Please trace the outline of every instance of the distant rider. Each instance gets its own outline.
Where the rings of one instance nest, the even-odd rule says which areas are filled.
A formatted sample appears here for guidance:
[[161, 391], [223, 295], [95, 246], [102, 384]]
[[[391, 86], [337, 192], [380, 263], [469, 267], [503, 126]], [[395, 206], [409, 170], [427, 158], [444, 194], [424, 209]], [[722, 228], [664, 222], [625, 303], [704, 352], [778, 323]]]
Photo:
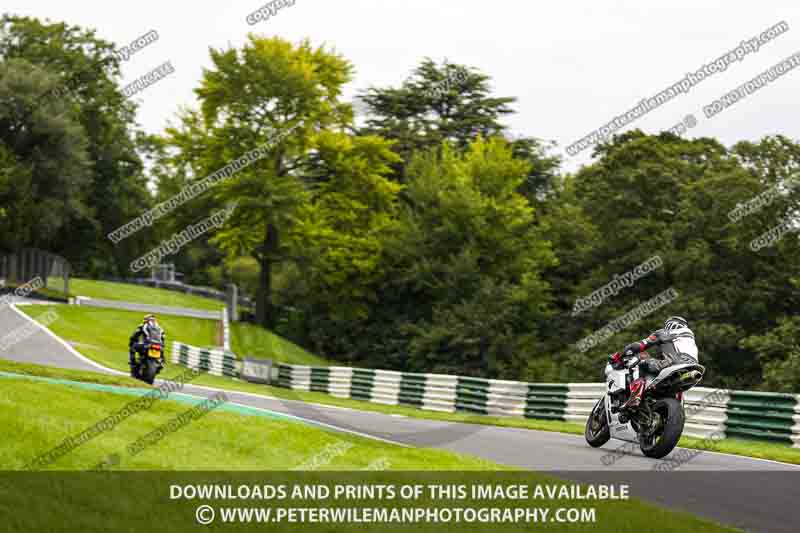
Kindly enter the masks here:
[[137, 352], [142, 359], [146, 356], [145, 349], [151, 342], [160, 343], [162, 347], [160, 360], [162, 367], [166, 364], [164, 353], [166, 348], [166, 336], [164, 331], [158, 323], [155, 316], [151, 314], [145, 316], [142, 323], [135, 331], [130, 338], [129, 343], [129, 363], [131, 370], [131, 375], [136, 378], [135, 371], [137, 363], [135, 355]]
[[[656, 376], [667, 367], [677, 364], [698, 362], [698, 348], [695, 342], [695, 336], [686, 319], [679, 316], [671, 316], [665, 322], [663, 329], [659, 329], [643, 340], [627, 345], [621, 353], [617, 352], [609, 356], [609, 362], [613, 368], [618, 370], [627, 367], [631, 367], [637, 355], [641, 359], [639, 379], [633, 380], [630, 385], [630, 396], [627, 402], [623, 405], [621, 409], [635, 408], [640, 404], [645, 383], [645, 379], [641, 374], [646, 372]], [[658, 359], [652, 357], [645, 352], [652, 347], [656, 347], [662, 357]]]

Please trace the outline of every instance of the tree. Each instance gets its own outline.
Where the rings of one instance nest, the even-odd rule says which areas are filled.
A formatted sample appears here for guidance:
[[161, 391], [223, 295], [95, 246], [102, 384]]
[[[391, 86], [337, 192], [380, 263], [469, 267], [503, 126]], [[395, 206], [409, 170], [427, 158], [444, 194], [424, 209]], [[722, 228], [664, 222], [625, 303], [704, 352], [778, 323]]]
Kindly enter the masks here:
[[22, 60], [14, 59], [0, 63], [0, 170], [0, 202], [4, 207], [0, 225], [0, 246], [10, 251], [16, 251], [25, 246], [52, 248], [57, 234], [69, 219], [87, 216], [87, 185], [86, 172], [89, 165], [86, 134], [67, 105], [63, 101], [42, 99], [40, 95], [54, 87], [57, 81], [41, 69]]
[[[161, 204], [170, 200], [195, 181], [206, 177], [206, 175], [194, 175], [194, 168], [202, 173], [203, 143], [197, 141], [206, 133], [200, 128], [190, 128], [185, 121], [180, 133], [173, 131], [177, 137], [172, 139], [168, 137], [155, 135], [140, 135], [137, 140], [143, 159], [148, 162], [149, 174], [156, 187], [155, 204]], [[169, 258], [169, 262], [175, 265], [176, 271], [183, 273], [183, 281], [189, 284], [222, 288], [232, 277], [226, 276], [225, 255], [208, 239], [196, 239]], [[169, 239], [173, 235], [198, 222], [198, 213], [209, 213], [219, 206], [211, 193], [195, 199], [191, 202], [192, 209], [178, 209], [161, 219], [152, 229], [158, 240]], [[194, 138], [186, 134], [192, 130], [201, 137]], [[189, 121], [189, 112], [181, 116]], [[255, 290], [248, 293], [254, 296]]]
[[[797, 238], [787, 238], [755, 254], [749, 243], [797, 210], [798, 191], [777, 195], [771, 206], [734, 223], [728, 215], [739, 205], [782, 183], [796, 164], [796, 146], [784, 139], [766, 139], [756, 144], [741, 144], [729, 150], [712, 139], [685, 140], [671, 134], [649, 135], [633, 130], [597, 148], [598, 161], [566, 179], [557, 196], [545, 209], [552, 239], [562, 262], [544, 276], [558, 288], [556, 302], [561, 315], [557, 336], [547, 341], [567, 364], [571, 379], [595, 379], [602, 356], [660, 326], [667, 314], [687, 315], [697, 336], [702, 362], [707, 368], [706, 384], [725, 386], [734, 382], [758, 387], [763, 371], [751, 344], [742, 344], [742, 340], [773, 328], [782, 317], [795, 312], [799, 304], [797, 287], [792, 285], [792, 259], [799, 252]], [[577, 353], [574, 343], [670, 287], [678, 291], [681, 297], [585, 354]], [[655, 255], [662, 258], [663, 266], [578, 316], [567, 314], [577, 298], [586, 296]], [[564, 338], [574, 340], [564, 347]]]
[[[322, 132], [314, 138], [314, 157], [309, 166], [308, 180], [316, 184], [313, 190], [313, 200], [303, 208], [294, 231], [294, 254], [299, 261], [294, 282], [306, 286], [300, 306], [314, 308], [315, 319], [324, 318], [335, 321], [362, 318], [368, 314], [370, 304], [375, 304], [374, 284], [383, 274], [384, 242], [396, 225], [397, 199], [401, 186], [385, 178], [391, 171], [390, 164], [398, 160], [387, 141], [375, 136], [351, 136], [338, 132]], [[294, 301], [298, 301], [298, 291], [294, 291]]]
[[445, 147], [440, 158], [432, 154], [417, 160], [409, 167], [408, 195], [411, 200], [406, 212], [409, 231], [403, 238], [410, 243], [405, 247], [409, 272], [415, 275], [414, 285], [425, 283], [421, 291], [433, 305], [417, 320], [409, 320], [407, 330], [416, 334], [410, 346], [409, 364], [421, 370], [435, 365], [437, 369], [496, 377], [517, 375], [528, 359], [534, 356], [532, 346], [549, 311], [549, 286], [541, 277], [542, 270], [555, 264], [556, 260], [530, 202], [517, 191], [529, 172], [529, 163], [514, 158], [511, 148], [501, 139], [482, 140], [478, 139], [462, 157]]
[[756, 335], [743, 339], [740, 344], [743, 349], [751, 351], [757, 355], [759, 363], [763, 368], [763, 382], [757, 385], [764, 391], [795, 393], [800, 391], [800, 345], [798, 341], [800, 337], [800, 318], [793, 316], [779, 319], [776, 327], [771, 329], [762, 335]]
[[501, 139], [477, 140], [463, 154], [447, 146], [418, 155], [409, 166], [397, 223], [384, 235], [382, 262], [372, 285], [375, 297], [368, 315], [315, 324], [316, 345], [327, 349], [326, 353], [343, 360], [364, 365], [424, 372], [436, 371], [476, 375], [515, 376], [531, 355], [543, 318], [548, 314], [548, 286], [539, 273], [555, 260], [548, 243], [542, 237], [533, 206], [516, 190], [528, 171], [528, 163], [515, 159], [507, 143]]
[[511, 106], [517, 98], [491, 95], [490, 77], [470, 67], [445, 61], [440, 65], [430, 59], [425, 59], [399, 87], [371, 88], [358, 97], [367, 114], [366, 125], [360, 129], [361, 133], [377, 135], [393, 141], [395, 150], [402, 158], [402, 162], [395, 165], [395, 179], [402, 182], [403, 170], [415, 153], [439, 148], [444, 142], [463, 152], [479, 137], [503, 136], [509, 140], [515, 157], [530, 162], [527, 178], [519, 184], [520, 190], [532, 203], [549, 195], [560, 158], [546, 154], [552, 144], [533, 137], [512, 136], [501, 122], [503, 117], [513, 112]]
[[281, 263], [294, 261], [292, 241], [297, 221], [312, 200], [315, 176], [307, 176], [317, 147], [317, 133], [342, 126], [341, 86], [351, 79], [351, 67], [345, 60], [321, 47], [314, 49], [307, 40], [296, 46], [279, 38], [262, 38], [251, 35], [242, 50], [211, 50], [213, 68], [205, 72], [200, 88], [196, 91], [201, 104], [200, 111], [183, 113], [181, 127], [169, 129], [170, 144], [185, 150], [195, 176], [207, 175], [255, 148], [261, 147], [263, 157], [216, 188], [212, 198], [217, 202], [236, 201], [238, 206], [225, 229], [213, 240], [231, 256], [250, 255], [258, 262], [260, 271], [256, 313], [258, 323], [268, 327], [274, 326], [276, 318], [273, 297], [273, 276]]
[[427, 58], [399, 88], [371, 89], [360, 97], [370, 108], [367, 131], [395, 141], [401, 154], [437, 147], [446, 140], [463, 149], [478, 136], [489, 137], [499, 135], [504, 129], [498, 118], [513, 111], [507, 106], [516, 100], [510, 97], [494, 97], [490, 96], [489, 77], [461, 65], [451, 64], [445, 61], [441, 67]]
[[5, 14], [0, 20], [0, 59], [5, 62], [20, 59], [37, 66], [55, 78], [53, 82], [36, 88], [38, 92], [32, 96], [38, 105], [61, 115], [68, 113], [82, 127], [86, 140], [85, 155], [89, 161], [80, 177], [74, 177], [76, 186], [85, 187], [85, 196], [75, 195], [74, 202], [84, 202], [82, 208], [70, 208], [49, 241], [37, 243], [67, 257], [77, 269], [94, 274], [121, 274], [130, 260], [145, 248], [152, 238], [149, 231], [145, 231], [115, 246], [105, 236], [146, 210], [152, 200], [148, 192], [135, 140], [135, 105], [124, 97], [118, 84], [119, 68], [113, 45], [97, 37], [95, 31], [60, 23], [44, 23], [36, 19]]

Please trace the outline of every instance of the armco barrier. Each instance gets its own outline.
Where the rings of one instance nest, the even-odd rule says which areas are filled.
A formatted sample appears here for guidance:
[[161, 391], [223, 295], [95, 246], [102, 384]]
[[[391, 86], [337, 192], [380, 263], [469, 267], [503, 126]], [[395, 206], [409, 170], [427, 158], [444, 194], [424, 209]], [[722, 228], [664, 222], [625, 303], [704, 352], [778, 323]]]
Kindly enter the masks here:
[[[221, 301], [226, 301], [226, 293], [221, 291], [207, 287], [202, 287], [187, 285], [181, 282], [174, 282], [155, 280], [147, 278], [104, 278], [104, 280], [119, 283], [124, 283], [133, 284], [179, 292], [185, 294], [196, 295]], [[253, 307], [255, 303], [251, 299], [239, 294], [238, 301], [239, 306]]]
[[[428, 410], [447, 412], [463, 412], [499, 416], [513, 416], [584, 423], [596, 401], [606, 392], [604, 383], [541, 384], [433, 374], [423, 374], [341, 367], [318, 367], [278, 364], [276, 385], [297, 390], [323, 392], [335, 396], [392, 405], [406, 405]], [[738, 437], [785, 443], [800, 447], [800, 395], [721, 390], [699, 387], [684, 394], [686, 418], [684, 434], [691, 437], [708, 438]]]
[[227, 308], [223, 308], [222, 313], [222, 344], [223, 350], [230, 352], [231, 347], [230, 342], [230, 324], [228, 312]]
[[239, 377], [240, 373], [240, 363], [232, 352], [228, 352], [220, 350], [211, 350], [198, 348], [175, 341], [173, 344], [171, 360], [173, 364], [178, 364], [196, 370], [200, 370], [213, 375], [233, 377]]
[[166, 315], [180, 316], [184, 317], [211, 320], [222, 320], [222, 311], [211, 311], [177, 307], [146, 304], [135, 302], [129, 302], [91, 298], [83, 296], [77, 296], [74, 300], [75, 305], [114, 309]]

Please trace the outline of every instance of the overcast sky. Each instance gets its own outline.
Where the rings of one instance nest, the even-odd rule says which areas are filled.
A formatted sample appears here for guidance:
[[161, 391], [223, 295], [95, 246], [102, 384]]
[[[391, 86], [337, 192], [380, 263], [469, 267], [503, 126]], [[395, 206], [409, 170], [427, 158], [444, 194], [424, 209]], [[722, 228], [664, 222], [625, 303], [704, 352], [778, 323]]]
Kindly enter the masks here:
[[196, 105], [193, 89], [197, 87], [204, 67], [210, 67], [208, 48], [241, 47], [248, 32], [280, 36], [293, 41], [308, 37], [314, 45], [327, 44], [355, 65], [355, 80], [347, 89], [348, 96], [370, 86], [398, 85], [424, 57], [470, 65], [491, 76], [496, 95], [517, 97], [516, 114], [506, 120], [515, 133], [555, 140], [567, 171], [590, 161], [588, 151], [571, 158], [564, 148], [649, 97], [780, 21], [786, 21], [791, 29], [748, 56], [629, 125], [653, 133], [673, 126], [692, 113], [698, 122], [685, 136], [715, 136], [728, 146], [736, 141], [780, 133], [800, 139], [799, 103], [800, 67], [708, 120], [702, 113], [703, 107], [800, 49], [800, 2], [769, 0], [736, 3], [722, 0], [671, 0], [667, 2], [618, 1], [424, 0], [387, 1], [383, 0], [298, 0], [268, 20], [251, 26], [245, 18], [267, 2], [249, 0], [204, 2], [139, 0], [131, 2], [28, 0], [4, 0], [2, 11], [95, 28], [100, 36], [121, 46], [154, 29], [161, 38], [124, 63], [125, 84], [169, 60], [176, 72], [135, 97], [140, 103], [138, 121], [151, 133], [160, 132], [180, 107]]

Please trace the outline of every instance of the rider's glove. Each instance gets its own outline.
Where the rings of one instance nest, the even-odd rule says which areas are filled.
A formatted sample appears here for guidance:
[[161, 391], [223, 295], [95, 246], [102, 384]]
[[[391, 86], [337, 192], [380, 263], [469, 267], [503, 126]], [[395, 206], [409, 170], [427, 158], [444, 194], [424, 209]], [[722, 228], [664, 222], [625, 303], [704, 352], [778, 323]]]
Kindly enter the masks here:
[[633, 350], [632, 348], [628, 348], [622, 353], [623, 358], [627, 358], [636, 355]]
[[618, 368], [622, 365], [623, 361], [621, 354], [619, 352], [615, 352], [615, 353], [609, 356], [608, 359], [609, 363], [612, 367], [613, 368], [617, 369]]

